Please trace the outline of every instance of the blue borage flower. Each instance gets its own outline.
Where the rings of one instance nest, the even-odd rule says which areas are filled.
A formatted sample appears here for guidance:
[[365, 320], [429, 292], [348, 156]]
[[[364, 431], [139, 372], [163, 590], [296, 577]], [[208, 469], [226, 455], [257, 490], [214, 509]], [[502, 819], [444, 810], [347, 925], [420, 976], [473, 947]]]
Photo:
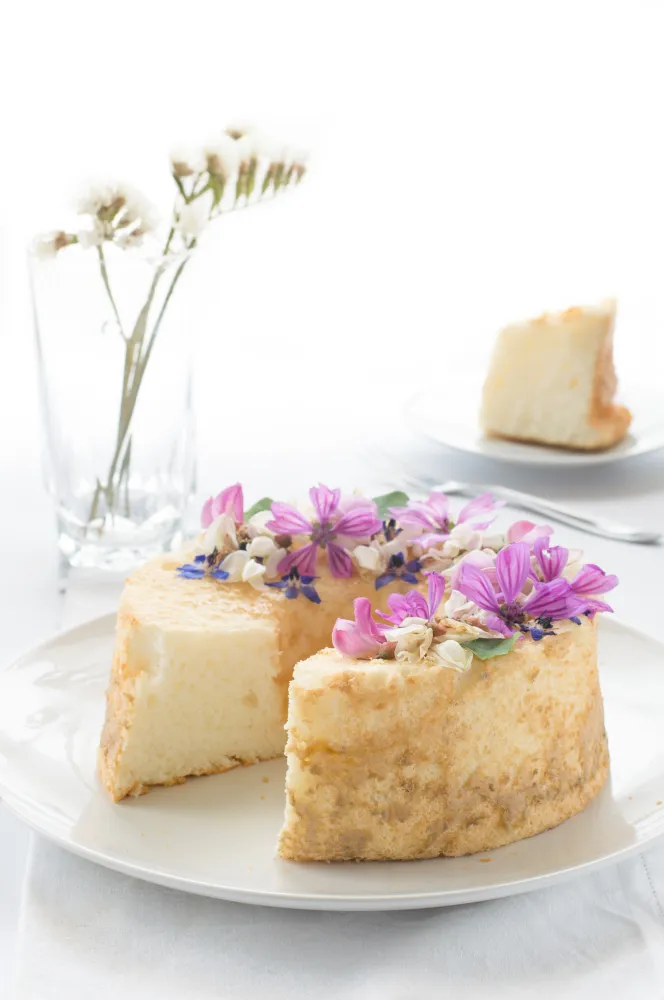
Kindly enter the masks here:
[[398, 579], [400, 579], [412, 584], [416, 584], [419, 582], [417, 574], [421, 572], [422, 566], [418, 558], [406, 562], [402, 551], [391, 556], [385, 573], [376, 578], [375, 585], [377, 590], [393, 582]]
[[219, 568], [216, 562], [217, 554], [213, 553], [208, 556], [202, 554], [195, 556], [194, 563], [184, 564], [178, 567], [177, 570], [179, 576], [186, 579], [201, 579], [208, 576], [221, 581], [226, 580], [230, 574]]
[[310, 601], [316, 604], [321, 604], [321, 599], [313, 584], [316, 577], [308, 575], [300, 576], [297, 567], [292, 567], [289, 573], [283, 576], [280, 581], [272, 582], [267, 582], [265, 586], [283, 590], [287, 599], [296, 599], [300, 593]]

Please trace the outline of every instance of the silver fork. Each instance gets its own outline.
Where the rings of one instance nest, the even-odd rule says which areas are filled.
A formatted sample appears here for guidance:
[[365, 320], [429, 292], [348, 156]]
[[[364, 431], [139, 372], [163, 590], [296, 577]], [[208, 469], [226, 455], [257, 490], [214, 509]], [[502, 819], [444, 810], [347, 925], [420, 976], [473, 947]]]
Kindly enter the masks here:
[[638, 544], [658, 545], [664, 543], [664, 534], [639, 530], [603, 517], [592, 517], [571, 509], [552, 501], [507, 487], [499, 486], [484, 486], [460, 482], [451, 480], [437, 485], [434, 481], [401, 474], [400, 485], [404, 485], [410, 490], [434, 490], [454, 495], [473, 497], [480, 493], [487, 492], [517, 508], [544, 516], [578, 529], [598, 536], [620, 541]]

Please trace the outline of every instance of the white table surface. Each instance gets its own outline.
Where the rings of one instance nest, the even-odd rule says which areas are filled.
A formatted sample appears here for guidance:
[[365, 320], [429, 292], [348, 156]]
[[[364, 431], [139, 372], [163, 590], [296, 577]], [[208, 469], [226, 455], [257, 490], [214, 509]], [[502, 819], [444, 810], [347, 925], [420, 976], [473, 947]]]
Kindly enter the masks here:
[[[451, 452], [442, 454], [402, 433], [393, 439], [392, 449], [398, 456], [391, 465], [365, 458], [350, 460], [348, 454], [302, 455], [297, 470], [298, 490], [319, 473], [329, 481], [349, 487], [363, 480], [370, 488], [397, 485], [400, 469], [463, 479], [502, 482], [574, 503], [581, 509], [609, 515], [647, 528], [660, 529], [664, 521], [664, 453], [626, 463], [586, 471], [566, 470], [550, 472], [495, 465]], [[58, 628], [64, 603], [57, 586], [49, 502], [42, 492], [36, 477], [27, 473], [14, 479], [0, 499], [0, 544], [5, 564], [13, 570], [0, 577], [0, 607], [4, 608], [0, 652], [4, 662]], [[655, 632], [661, 601], [660, 575], [664, 569], [664, 549], [632, 546], [586, 537], [560, 526], [560, 538], [572, 545], [580, 544], [593, 559], [622, 578], [622, 587], [611, 596], [617, 612], [626, 620]], [[30, 835], [21, 824], [0, 805], [0, 986], [7, 988], [17, 936], [21, 895]], [[285, 490], [288, 496], [294, 491], [281, 483], [294, 469], [264, 468], [257, 477], [256, 466], [239, 455], [230, 457], [227, 466], [251, 484], [250, 493]], [[205, 488], [223, 485], [204, 478]]]

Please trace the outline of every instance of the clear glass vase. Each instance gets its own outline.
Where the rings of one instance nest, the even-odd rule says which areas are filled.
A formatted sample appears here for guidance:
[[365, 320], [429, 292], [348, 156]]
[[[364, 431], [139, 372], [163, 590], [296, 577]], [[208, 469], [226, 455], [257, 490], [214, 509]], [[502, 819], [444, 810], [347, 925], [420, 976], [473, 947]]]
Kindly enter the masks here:
[[195, 464], [191, 374], [191, 334], [185, 323], [186, 281], [181, 278], [188, 262], [186, 255], [166, 259], [107, 243], [100, 247], [67, 246], [49, 261], [29, 254], [45, 438], [45, 470], [47, 487], [54, 500], [62, 572], [73, 566], [124, 572], [178, 542], [187, 503], [194, 488]]

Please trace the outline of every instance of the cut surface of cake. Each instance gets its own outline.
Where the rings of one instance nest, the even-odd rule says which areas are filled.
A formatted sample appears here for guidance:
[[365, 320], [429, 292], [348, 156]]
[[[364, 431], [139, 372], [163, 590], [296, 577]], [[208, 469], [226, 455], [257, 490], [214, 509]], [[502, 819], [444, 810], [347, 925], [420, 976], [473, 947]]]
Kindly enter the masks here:
[[329, 648], [297, 665], [291, 685], [288, 719], [286, 817], [279, 841], [280, 857], [301, 861], [417, 859], [489, 850], [553, 827], [581, 810], [603, 788], [608, 772], [608, 754], [597, 668], [595, 623], [589, 621], [544, 643], [526, 640], [505, 656], [486, 661], [475, 659], [468, 673], [455, 672], [427, 659], [412, 664], [386, 659], [352, 660]]
[[295, 663], [327, 645], [336, 619], [349, 613], [356, 597], [375, 593], [374, 579], [365, 574], [349, 579], [334, 579], [322, 566], [317, 584], [321, 602], [289, 601], [280, 590], [257, 590], [243, 583], [224, 584], [211, 577], [193, 580], [180, 577], [176, 572], [177, 560], [168, 556], [156, 558], [128, 578], [119, 607], [111, 681], [107, 696], [107, 715], [100, 748], [100, 772], [106, 788], [115, 800], [145, 792], [150, 785], [178, 783], [188, 776], [214, 773], [283, 754], [288, 684]]
[[595, 307], [574, 307], [560, 313], [546, 313], [536, 319], [507, 326], [498, 335], [484, 387], [480, 419], [482, 429], [490, 435], [581, 450], [601, 450], [613, 446], [625, 436], [631, 421], [630, 411], [614, 402], [617, 384], [613, 360], [613, 333], [616, 307], [614, 300], [608, 300]]

